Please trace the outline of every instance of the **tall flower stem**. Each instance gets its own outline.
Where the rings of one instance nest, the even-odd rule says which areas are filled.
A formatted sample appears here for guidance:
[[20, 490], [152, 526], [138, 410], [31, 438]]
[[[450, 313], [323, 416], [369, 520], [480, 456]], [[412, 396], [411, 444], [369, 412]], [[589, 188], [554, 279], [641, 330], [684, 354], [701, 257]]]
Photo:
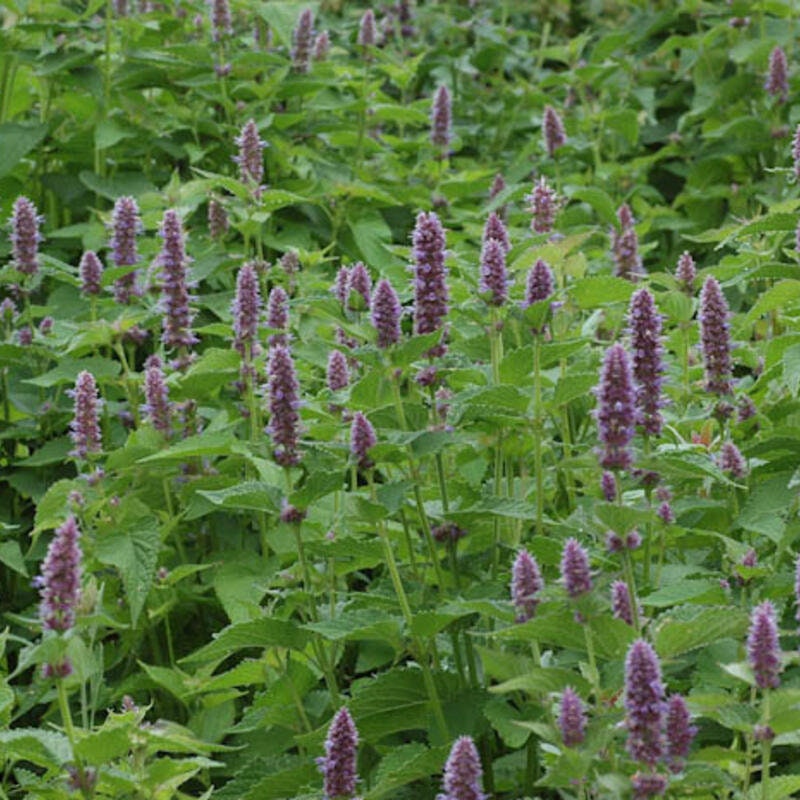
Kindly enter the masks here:
[[633, 624], [637, 637], [640, 635], [640, 630], [639, 607], [637, 598], [634, 571], [630, 551], [626, 548], [623, 555], [623, 569], [631, 604], [631, 612]]
[[[769, 800], [770, 766], [772, 740], [771, 736], [765, 736], [761, 744], [762, 765], [761, 774], [761, 796], [762, 800]], [[762, 718], [765, 726], [768, 724], [770, 717], [770, 691], [767, 687], [763, 692]]]
[[536, 533], [539, 537], [543, 534], [544, 481], [542, 445], [543, 431], [541, 371], [541, 334], [537, 333], [534, 337], [533, 352], [534, 361], [533, 366], [534, 390], [534, 461], [536, 488]]
[[76, 730], [73, 722], [64, 680], [60, 678], [57, 681], [57, 695], [59, 708], [66, 735], [70, 744], [79, 777], [80, 789], [82, 796], [88, 800], [92, 797], [93, 792], [89, 787], [84, 768], [82, 762], [75, 753], [77, 742]]
[[[492, 380], [494, 386], [499, 386], [501, 382], [500, 367], [503, 355], [503, 348], [501, 322], [497, 308], [493, 307], [490, 310], [490, 326], [489, 333]], [[499, 498], [502, 492], [503, 464], [503, 445], [504, 431], [500, 429], [497, 435], [494, 466], [494, 495]], [[495, 514], [493, 525], [492, 572], [492, 577], [496, 578], [499, 566], [500, 540], [500, 516]]]
[[590, 626], [588, 620], [583, 623], [583, 626], [589, 666], [589, 676], [596, 702], [600, 700], [600, 681], [596, 661], [593, 638]]

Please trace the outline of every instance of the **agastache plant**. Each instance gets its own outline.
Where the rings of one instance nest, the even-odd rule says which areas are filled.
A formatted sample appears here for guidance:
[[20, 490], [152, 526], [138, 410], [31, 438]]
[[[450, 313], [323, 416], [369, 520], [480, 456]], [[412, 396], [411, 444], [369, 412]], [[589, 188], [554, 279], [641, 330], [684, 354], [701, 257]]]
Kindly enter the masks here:
[[[189, 348], [198, 341], [191, 329], [193, 315], [189, 305], [190, 299], [187, 280], [187, 266], [188, 258], [186, 254], [183, 229], [181, 220], [176, 210], [168, 209], [164, 214], [160, 231], [163, 242], [162, 249], [158, 257], [158, 262], [162, 270], [163, 280], [162, 292], [164, 309], [162, 341], [167, 348]], [[189, 359], [185, 356], [180, 359], [178, 365], [182, 368], [188, 364]]]
[[64, 633], [75, 626], [76, 610], [80, 597], [82, 569], [82, 552], [80, 546], [80, 530], [74, 516], [70, 516], [57, 530], [43, 562], [41, 576], [39, 580], [41, 597], [40, 616], [45, 629]]
[[370, 468], [375, 464], [369, 456], [369, 450], [377, 444], [377, 438], [373, 426], [362, 412], [358, 411], [353, 416], [350, 435], [350, 451], [353, 459], [360, 469], [365, 470]]
[[367, 269], [363, 262], [357, 262], [350, 268], [347, 298], [347, 305], [350, 310], [354, 311], [358, 311], [364, 308], [369, 308], [371, 300], [372, 284], [371, 278]]
[[228, 0], [210, 0], [210, 13], [212, 29], [212, 38], [214, 42], [219, 42], [225, 38], [231, 36], [233, 31], [232, 26], [231, 13]]
[[568, 686], [563, 690], [558, 719], [558, 725], [564, 745], [568, 747], [575, 747], [581, 744], [585, 738], [586, 716], [581, 698], [572, 687]]
[[529, 209], [532, 216], [531, 223], [531, 228], [533, 232], [541, 234], [548, 233], [552, 231], [559, 206], [559, 202], [557, 194], [548, 183], [545, 177], [541, 176], [539, 180], [535, 182], [531, 193], [524, 198], [529, 202]]
[[484, 297], [489, 305], [496, 306], [501, 306], [507, 301], [509, 280], [506, 265], [505, 251], [502, 244], [498, 239], [489, 238], [483, 245], [481, 254], [479, 291]]
[[631, 337], [632, 369], [636, 385], [636, 404], [638, 412], [638, 420], [647, 434], [656, 436], [661, 433], [663, 422], [660, 409], [663, 405], [661, 390], [664, 367], [662, 360], [663, 348], [661, 342], [662, 318], [656, 308], [653, 296], [645, 287], [633, 294], [629, 307], [628, 322]]
[[210, 199], [208, 207], [208, 224], [210, 237], [217, 240], [221, 238], [229, 231], [229, 221], [227, 213], [223, 205], [215, 199]]
[[300, 462], [299, 443], [300, 416], [298, 410], [300, 406], [299, 392], [300, 388], [296, 375], [294, 363], [289, 350], [285, 345], [278, 344], [272, 346], [269, 351], [267, 392], [270, 419], [267, 431], [271, 438], [274, 447], [273, 456], [277, 463], [286, 467], [295, 466]]
[[627, 751], [634, 760], [645, 764], [652, 768], [663, 758], [665, 746], [664, 731], [665, 695], [659, 659], [651, 645], [643, 639], [637, 639], [629, 648], [625, 664], [625, 726], [627, 730]]
[[357, 39], [357, 44], [366, 50], [375, 46], [377, 37], [375, 16], [372, 9], [367, 9], [364, 13], [361, 19]]
[[745, 460], [738, 448], [733, 442], [728, 441], [723, 443], [719, 454], [718, 463], [721, 470], [728, 473], [735, 479], [742, 479], [746, 477], [748, 472], [747, 465]]
[[619, 223], [619, 230], [613, 228], [612, 235], [612, 253], [615, 266], [615, 276], [634, 281], [644, 274], [641, 257], [639, 253], [638, 237], [634, 227], [634, 219], [630, 207], [624, 203], [618, 210], [617, 215]]
[[74, 412], [73, 419], [70, 425], [72, 439], [74, 447], [70, 454], [78, 459], [85, 459], [89, 454], [99, 453], [102, 449], [102, 443], [99, 422], [99, 410], [100, 402], [94, 377], [89, 371], [83, 371], [78, 374], [72, 395], [74, 400]]
[[293, 35], [293, 46], [291, 55], [294, 68], [296, 72], [305, 73], [309, 71], [311, 54], [314, 38], [313, 28], [314, 24], [314, 18], [312, 10], [307, 8], [300, 13]]
[[92, 251], [86, 251], [81, 258], [79, 266], [79, 275], [81, 282], [81, 289], [82, 293], [88, 296], [95, 296], [101, 293], [102, 289], [102, 282], [103, 265], [96, 253]]
[[527, 275], [524, 306], [528, 306], [540, 301], [548, 299], [553, 293], [554, 289], [554, 280], [552, 272], [548, 264], [543, 259], [538, 259]]
[[776, 688], [780, 685], [781, 657], [775, 607], [769, 600], [765, 600], [753, 610], [751, 618], [747, 641], [747, 656], [754, 675], [757, 686], [762, 689]]
[[239, 150], [238, 155], [233, 159], [238, 165], [242, 182], [255, 187], [259, 192], [264, 175], [263, 158], [263, 150], [266, 144], [259, 136], [258, 128], [254, 120], [250, 119], [243, 127], [240, 134], [235, 140]]
[[600, 459], [601, 466], [607, 469], [628, 469], [634, 460], [629, 447], [634, 435], [635, 413], [635, 398], [632, 373], [628, 356], [621, 344], [614, 344], [606, 352], [600, 378], [600, 382], [596, 391], [599, 407], [596, 413], [600, 441], [604, 447]]
[[231, 308], [233, 319], [234, 347], [241, 355], [243, 359], [251, 361], [260, 354], [261, 348], [258, 339], [258, 335], [262, 306], [258, 277], [254, 264], [248, 262], [242, 266], [237, 275], [235, 298]]
[[688, 251], [684, 251], [681, 255], [678, 260], [676, 271], [676, 278], [681, 284], [683, 289], [690, 294], [693, 292], [694, 284], [696, 277], [696, 266], [693, 258]]
[[274, 286], [271, 290], [268, 298], [267, 309], [267, 326], [275, 330], [283, 332], [271, 334], [269, 338], [269, 344], [286, 344], [289, 321], [288, 296], [282, 287], [278, 286]]
[[[137, 264], [140, 259], [137, 248], [137, 236], [143, 229], [138, 206], [135, 199], [129, 196], [124, 196], [117, 199], [113, 210], [111, 223], [112, 235], [110, 242], [111, 252], [111, 260], [115, 267], [133, 266]], [[136, 285], [137, 274], [134, 269], [114, 281], [114, 299], [120, 304], [129, 304], [133, 298], [140, 293]]]
[[553, 157], [555, 151], [566, 143], [566, 134], [562, 120], [557, 111], [548, 104], [544, 111], [542, 130], [544, 143], [548, 156]]
[[495, 212], [491, 212], [488, 217], [483, 230], [482, 239], [482, 244], [486, 245], [486, 242], [493, 239], [498, 241], [501, 245], [506, 256], [511, 248], [509, 236], [506, 226], [500, 216]]
[[324, 777], [324, 795], [326, 800], [351, 800], [355, 794], [358, 780], [356, 759], [359, 738], [356, 726], [347, 708], [343, 706], [335, 715], [329, 727], [325, 745], [326, 756], [317, 760]]
[[539, 600], [538, 595], [545, 586], [537, 560], [527, 550], [523, 549], [518, 554], [513, 565], [511, 575], [511, 598], [516, 611], [516, 622], [524, 622], [534, 617]]
[[786, 55], [784, 49], [777, 45], [770, 53], [768, 73], [764, 85], [766, 92], [777, 99], [779, 103], [785, 102], [788, 98], [789, 89], [788, 78], [788, 68]]
[[25, 275], [31, 276], [37, 273], [39, 268], [39, 260], [38, 245], [43, 239], [38, 228], [42, 220], [38, 214], [35, 205], [27, 197], [21, 196], [14, 202], [10, 221], [11, 229], [10, 238], [12, 246], [12, 263], [17, 270]]
[[614, 618], [619, 619], [623, 621], [630, 626], [634, 626], [633, 609], [627, 582], [618, 580], [612, 583], [612, 611]]
[[671, 772], [680, 772], [689, 754], [692, 742], [697, 732], [697, 728], [692, 724], [689, 709], [683, 696], [679, 694], [672, 694], [668, 699], [666, 714], [666, 756]]
[[592, 583], [588, 553], [575, 538], [570, 537], [564, 544], [560, 565], [561, 579], [568, 596], [575, 599], [591, 591]]
[[399, 341], [401, 333], [400, 322], [402, 311], [399, 299], [396, 292], [387, 279], [381, 279], [376, 286], [372, 297], [371, 312], [371, 320], [377, 334], [377, 346], [382, 349], [388, 348]]
[[144, 393], [146, 402], [143, 409], [154, 428], [168, 438], [172, 435], [172, 413], [168, 390], [160, 360], [157, 356], [152, 356], [148, 361], [145, 371]]
[[326, 373], [326, 379], [328, 388], [332, 391], [338, 391], [347, 387], [350, 381], [349, 370], [346, 357], [340, 350], [332, 350], [329, 355]]
[[[416, 334], [425, 334], [440, 330], [448, 310], [447, 270], [445, 266], [445, 234], [436, 212], [422, 212], [418, 215], [412, 238], [414, 266], [414, 329]], [[428, 352], [429, 356], [443, 355], [447, 346], [442, 344]]]
[[431, 130], [430, 134], [431, 142], [438, 150], [441, 158], [445, 158], [447, 148], [451, 141], [451, 98], [450, 93], [446, 86], [442, 85], [438, 89], [435, 95], [431, 111]]
[[444, 792], [437, 795], [437, 800], [488, 800], [488, 796], [483, 793], [482, 786], [482, 769], [477, 749], [471, 737], [467, 736], [461, 736], [454, 742], [445, 765], [443, 784]]
[[708, 276], [701, 291], [698, 318], [700, 323], [701, 343], [705, 370], [706, 390], [718, 395], [730, 395], [733, 391], [731, 348], [729, 318], [729, 308], [718, 281], [712, 276]]

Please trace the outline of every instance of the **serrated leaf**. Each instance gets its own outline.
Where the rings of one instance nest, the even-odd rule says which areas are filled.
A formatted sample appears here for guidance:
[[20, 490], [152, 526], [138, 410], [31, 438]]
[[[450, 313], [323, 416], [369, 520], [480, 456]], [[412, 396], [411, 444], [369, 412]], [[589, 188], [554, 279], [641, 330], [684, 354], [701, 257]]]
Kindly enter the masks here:
[[610, 276], [602, 276], [600, 277], [588, 277], [577, 281], [570, 287], [569, 291], [575, 302], [582, 309], [596, 308], [615, 303], [627, 302], [635, 289], [634, 284], [624, 279]]
[[618, 227], [618, 221], [616, 211], [616, 207], [611, 197], [603, 190], [597, 187], [591, 186], [584, 187], [572, 192], [571, 199], [586, 202], [594, 209], [601, 221], [610, 226]]
[[174, 444], [159, 453], [140, 459], [138, 463], [153, 463], [181, 461], [191, 458], [230, 454], [235, 451], [237, 442], [232, 432], [226, 431], [210, 431], [189, 437]]
[[534, 667], [524, 674], [515, 677], [489, 688], [493, 694], [502, 694], [519, 691], [544, 694], [562, 691], [566, 686], [571, 686], [579, 692], [584, 694], [590, 691], [590, 684], [574, 670], [556, 667]]
[[216, 506], [232, 509], [273, 512], [280, 509], [281, 491], [278, 487], [259, 481], [247, 481], [224, 489], [216, 490], [199, 490], [198, 494]]
[[800, 792], [800, 775], [771, 775], [766, 788], [760, 783], [751, 786], [747, 794], [747, 800], [782, 800], [789, 797], [796, 797], [798, 792]]
[[60, 769], [62, 765], [72, 760], [72, 749], [66, 736], [55, 731], [30, 728], [18, 728], [10, 730], [0, 731], [0, 741], [4, 746], [4, 756], [8, 759], [29, 761], [35, 764], [52, 769]]
[[121, 365], [116, 361], [98, 356], [81, 359], [75, 359], [68, 357], [61, 357], [56, 367], [34, 378], [27, 379], [23, 382], [43, 388], [49, 388], [63, 384], [74, 384], [78, 374], [82, 371], [89, 371], [98, 382], [114, 378], [121, 372]]
[[429, 701], [420, 669], [393, 669], [364, 682], [360, 682], [353, 687], [353, 694], [349, 707], [361, 734], [367, 740], [376, 741], [392, 733], [410, 730], [427, 730], [429, 723]]
[[785, 311], [796, 306], [800, 298], [800, 280], [783, 280], [763, 292], [747, 314], [747, 320], [752, 322], [762, 315], [775, 310]]
[[364, 800], [378, 800], [391, 795], [406, 784], [440, 773], [442, 760], [447, 758], [447, 748], [428, 748], [420, 742], [393, 746], [379, 763], [374, 780], [374, 787], [365, 795]]
[[581, 398], [590, 395], [591, 391], [598, 383], [598, 373], [570, 373], [570, 375], [559, 380], [556, 386], [552, 401], [554, 406], [561, 406], [567, 404], [577, 398]]
[[672, 618], [667, 615], [660, 620], [655, 632], [654, 643], [657, 651], [662, 658], [671, 658], [708, 645], [723, 638], [742, 639], [746, 633], [749, 625], [748, 615], [738, 607], [720, 605], [701, 609], [691, 620], [680, 620]]
[[0, 179], [10, 173], [21, 160], [42, 141], [48, 131], [48, 125], [22, 125], [15, 123], [5, 123], [0, 126]]
[[400, 641], [401, 618], [377, 609], [358, 609], [339, 613], [335, 618], [304, 624], [303, 628], [317, 633], [330, 641], [342, 641], [372, 639], [386, 641], [394, 645], [398, 645]]

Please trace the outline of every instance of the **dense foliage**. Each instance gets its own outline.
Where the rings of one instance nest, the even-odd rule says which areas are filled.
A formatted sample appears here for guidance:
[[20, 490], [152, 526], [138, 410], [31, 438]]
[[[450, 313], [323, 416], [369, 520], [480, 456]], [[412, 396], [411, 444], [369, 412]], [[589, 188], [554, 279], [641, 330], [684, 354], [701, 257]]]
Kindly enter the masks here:
[[779, 800], [800, 794], [799, 560], [800, 412], [800, 116], [794, 3], [440, 2], [367, 6], [341, 2], [55, 2], [8, 3], [0, 9], [0, 211], [9, 224], [0, 248], [0, 597], [4, 624], [0, 710], [1, 798], [419, 799], [679, 797]]

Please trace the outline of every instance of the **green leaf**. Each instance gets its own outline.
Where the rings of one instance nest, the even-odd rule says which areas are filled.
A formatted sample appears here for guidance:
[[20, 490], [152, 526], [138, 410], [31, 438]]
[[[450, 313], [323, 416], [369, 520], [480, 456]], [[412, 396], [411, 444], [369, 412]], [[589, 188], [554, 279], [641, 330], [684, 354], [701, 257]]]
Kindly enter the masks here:
[[0, 731], [0, 743], [4, 744], [4, 756], [9, 759], [28, 761], [41, 766], [56, 770], [72, 759], [72, 749], [66, 736], [56, 731], [30, 728], [19, 728], [11, 730]]
[[590, 395], [592, 390], [598, 383], [598, 373], [590, 373], [576, 372], [558, 380], [552, 401], [554, 406], [559, 407], [568, 403], [577, 398], [585, 397]]
[[22, 125], [15, 123], [5, 123], [0, 126], [0, 179], [12, 171], [17, 164], [32, 150], [37, 147], [48, 132], [48, 125]]
[[138, 463], [167, 463], [177, 461], [182, 461], [192, 458], [219, 455], [227, 455], [237, 451], [236, 446], [237, 442], [232, 432], [228, 431], [208, 431], [182, 440], [172, 445], [159, 453], [140, 459]]
[[761, 783], [758, 783], [750, 787], [747, 794], [747, 800], [782, 800], [789, 797], [797, 797], [798, 792], [800, 792], [800, 776], [796, 775], [771, 775], [765, 791]]
[[724, 638], [742, 639], [748, 630], [749, 622], [748, 615], [738, 607], [720, 605], [700, 609], [689, 619], [681, 619], [666, 615], [660, 619], [655, 631], [654, 642], [657, 651], [662, 658], [670, 658], [703, 647]]
[[237, 769], [233, 778], [220, 788], [214, 791], [214, 800], [283, 800], [297, 797], [303, 788], [322, 780], [317, 768], [311, 759], [288, 755], [284, 755], [271, 759], [259, 758], [246, 763], [244, 767]]
[[369, 639], [386, 641], [393, 645], [400, 646], [400, 632], [402, 621], [400, 617], [391, 615], [382, 610], [365, 608], [339, 613], [335, 618], [306, 624], [301, 627], [317, 633], [329, 641], [355, 641]]
[[594, 209], [601, 221], [611, 226], [617, 227], [619, 223], [617, 217], [615, 204], [611, 197], [603, 190], [597, 187], [590, 186], [584, 187], [572, 192], [571, 199], [586, 202]]
[[383, 758], [378, 766], [374, 779], [374, 787], [364, 796], [364, 800], [379, 800], [386, 797], [391, 797], [403, 786], [439, 773], [443, 762], [447, 757], [447, 748], [427, 748], [424, 744], [417, 742], [393, 746]]
[[48, 388], [64, 384], [74, 384], [78, 375], [82, 371], [89, 371], [99, 383], [114, 378], [121, 373], [121, 365], [116, 361], [98, 356], [81, 359], [75, 359], [68, 357], [61, 357], [56, 367], [34, 378], [27, 379], [23, 382], [39, 387]]
[[80, 171], [79, 176], [80, 181], [93, 192], [109, 200], [114, 201], [123, 195], [138, 196], [155, 191], [156, 187], [140, 172], [117, 172], [111, 177], [103, 177], [88, 171]]
[[723, 600], [725, 596], [717, 580], [707, 579], [682, 579], [682, 580], [666, 584], [656, 591], [642, 598], [642, 603], [647, 606], [660, 607], [667, 607], [679, 604], [714, 593], [719, 594], [719, 599]]
[[115, 759], [125, 756], [131, 751], [131, 739], [134, 734], [133, 726], [124, 726], [120, 724], [112, 725], [106, 724], [101, 729], [91, 732], [80, 739], [76, 745], [75, 751], [77, 756], [87, 764], [98, 767], [110, 763]]
[[216, 506], [232, 509], [274, 512], [280, 509], [281, 497], [281, 488], [263, 482], [255, 481], [248, 481], [219, 490], [199, 490], [197, 493]]
[[28, 573], [18, 541], [8, 540], [0, 543], [0, 561], [12, 570], [25, 577], [28, 577]]
[[625, 279], [609, 276], [587, 277], [577, 281], [571, 286], [569, 290], [576, 304], [582, 309], [592, 309], [616, 303], [627, 302], [635, 289], [635, 285]]
[[747, 320], [751, 322], [763, 315], [775, 310], [786, 311], [796, 306], [800, 299], [800, 280], [782, 280], [761, 294], [746, 316]]
[[512, 692], [523, 691], [535, 694], [545, 694], [562, 691], [566, 686], [571, 686], [579, 692], [584, 694], [590, 691], [590, 684], [574, 670], [556, 667], [534, 667], [524, 674], [515, 677], [489, 688], [493, 694], [503, 694]]

